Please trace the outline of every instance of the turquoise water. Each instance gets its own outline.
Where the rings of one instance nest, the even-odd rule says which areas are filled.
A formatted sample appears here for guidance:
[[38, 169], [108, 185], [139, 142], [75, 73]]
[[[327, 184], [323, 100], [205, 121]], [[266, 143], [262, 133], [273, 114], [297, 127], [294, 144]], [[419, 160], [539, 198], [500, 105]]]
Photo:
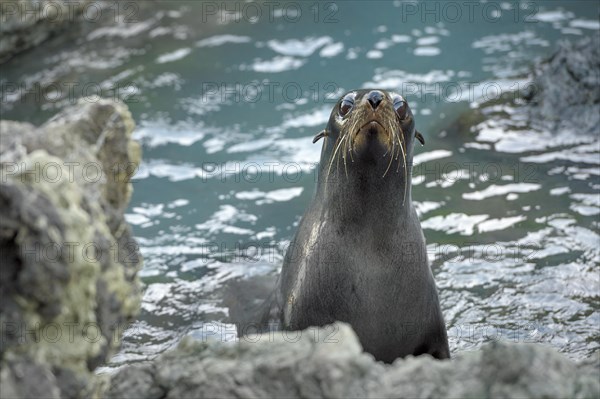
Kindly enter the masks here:
[[[221, 303], [224, 284], [233, 279], [276, 274], [294, 230], [313, 193], [320, 144], [313, 145], [310, 139], [324, 127], [333, 103], [344, 91], [364, 87], [380, 87], [405, 93], [427, 145], [416, 149], [413, 197], [422, 222], [454, 353], [478, 348], [483, 342], [498, 338], [551, 345], [574, 358], [584, 358], [600, 347], [600, 245], [598, 216], [600, 212], [600, 154], [598, 134], [586, 137], [572, 132], [546, 132], [524, 126], [522, 112], [511, 107], [485, 109], [487, 120], [471, 130], [453, 124], [460, 115], [499, 94], [527, 86], [530, 63], [553, 53], [558, 41], [599, 34], [598, 5], [594, 1], [488, 2], [469, 9], [463, 2], [368, 2], [302, 3], [282, 2], [272, 10], [265, 3], [171, 2], [137, 2], [133, 21], [125, 18], [133, 10], [122, 10], [101, 24], [88, 22], [83, 27], [3, 65], [3, 118], [40, 123], [79, 97], [94, 101], [93, 93], [126, 100], [137, 123], [135, 137], [143, 143], [144, 160], [134, 180], [135, 192], [126, 216], [133, 228], [146, 262], [140, 274], [145, 287], [141, 314], [125, 335], [123, 346], [110, 366], [147, 359], [174, 344], [185, 335], [206, 336], [208, 323], [231, 335], [226, 309]], [[19, 90], [6, 90], [7, 84], [17, 82]]]

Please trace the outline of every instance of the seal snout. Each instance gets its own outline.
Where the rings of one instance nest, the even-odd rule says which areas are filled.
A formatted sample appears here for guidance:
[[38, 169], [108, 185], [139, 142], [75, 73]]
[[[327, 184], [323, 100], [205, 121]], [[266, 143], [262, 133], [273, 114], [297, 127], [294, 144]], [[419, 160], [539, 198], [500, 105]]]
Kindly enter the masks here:
[[373, 90], [367, 94], [367, 100], [370, 104], [373, 110], [376, 110], [379, 105], [382, 101], [384, 97], [384, 95], [381, 91], [377, 90]]
[[378, 131], [383, 128], [381, 124], [377, 121], [373, 120], [366, 125], [366, 134], [371, 137], [376, 135], [380, 132]]
[[371, 157], [373, 156], [378, 157], [383, 155], [389, 152], [390, 140], [389, 134], [382, 123], [377, 117], [366, 122], [359, 127], [352, 138], [352, 151], [357, 155]]

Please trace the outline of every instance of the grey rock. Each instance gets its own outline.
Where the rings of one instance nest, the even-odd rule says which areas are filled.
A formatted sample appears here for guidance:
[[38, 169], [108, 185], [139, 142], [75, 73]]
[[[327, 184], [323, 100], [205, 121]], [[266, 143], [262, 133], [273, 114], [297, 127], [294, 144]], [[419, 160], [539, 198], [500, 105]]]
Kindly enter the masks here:
[[165, 353], [148, 364], [124, 367], [113, 376], [106, 394], [106, 398], [227, 398], [231, 397], [272, 398], [377, 398], [413, 397], [418, 398], [515, 398], [595, 398], [600, 396], [600, 355], [581, 364], [575, 364], [551, 348], [539, 345], [496, 342], [485, 346], [482, 350], [462, 353], [453, 360], [439, 361], [428, 356], [412, 357], [397, 360], [391, 365], [375, 362], [372, 356], [363, 352], [356, 335], [349, 325], [338, 323], [321, 329], [311, 329], [285, 336], [285, 332], [269, 333], [242, 340], [236, 343], [203, 342], [185, 338], [176, 349]]
[[76, 1], [62, 0], [0, 0], [0, 63], [4, 62], [11, 58], [18, 53], [38, 45], [58, 32], [77, 24], [84, 9], [91, 0], [80, 0]]
[[2, 383], [0, 386], [0, 397], [5, 398], [17, 398], [21, 397], [34, 398], [42, 398], [57, 399], [61, 397], [57, 382], [55, 377], [48, 368], [36, 363], [33, 359], [24, 356], [19, 359], [15, 359], [4, 364], [0, 376]]
[[46, 397], [91, 397], [95, 388], [93, 370], [108, 359], [118, 346], [120, 334], [139, 310], [140, 294], [137, 272], [141, 266], [141, 256], [123, 214], [132, 193], [130, 178], [141, 159], [140, 146], [131, 139], [134, 123], [125, 105], [106, 100], [93, 103], [82, 102], [65, 110], [38, 128], [26, 123], [0, 121], [0, 248], [2, 258], [0, 278], [0, 322], [3, 338], [0, 344], [2, 397], [36, 397], [41, 393]]
[[575, 42], [564, 41], [560, 44], [557, 52], [547, 61], [537, 64], [533, 72], [533, 89], [527, 95], [530, 111], [530, 119], [537, 121], [552, 130], [565, 130], [583, 134], [598, 133], [600, 118], [600, 35], [594, 35]]

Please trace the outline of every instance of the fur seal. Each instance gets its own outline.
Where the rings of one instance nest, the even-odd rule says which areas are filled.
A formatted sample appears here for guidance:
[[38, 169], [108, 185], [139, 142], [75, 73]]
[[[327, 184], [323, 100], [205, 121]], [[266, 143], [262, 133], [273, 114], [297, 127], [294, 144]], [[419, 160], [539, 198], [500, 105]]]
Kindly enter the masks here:
[[[276, 303], [276, 314], [284, 329], [297, 330], [343, 321], [349, 323], [356, 332], [365, 350], [378, 360], [390, 363], [401, 356], [429, 354], [438, 359], [450, 358], [444, 320], [439, 303], [436, 286], [428, 262], [424, 236], [411, 197], [411, 174], [414, 138], [425, 144], [422, 135], [416, 131], [414, 117], [406, 100], [400, 94], [374, 89], [348, 91], [334, 106], [326, 129], [317, 134], [313, 142], [324, 139], [318, 173], [316, 192], [298, 227], [297, 233], [286, 254], [278, 286], [271, 301]], [[268, 311], [273, 316], [272, 302]]]

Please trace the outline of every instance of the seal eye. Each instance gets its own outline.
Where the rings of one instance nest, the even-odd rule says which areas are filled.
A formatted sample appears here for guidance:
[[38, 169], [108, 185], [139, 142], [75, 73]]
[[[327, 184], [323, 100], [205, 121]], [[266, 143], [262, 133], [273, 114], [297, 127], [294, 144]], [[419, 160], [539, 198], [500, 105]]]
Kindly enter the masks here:
[[354, 104], [354, 93], [350, 93], [343, 98], [341, 103], [339, 112], [342, 117], [346, 116], [351, 110], [353, 108]]
[[397, 115], [400, 119], [400, 120], [404, 120], [405, 119], [407, 114], [408, 106], [407, 102], [400, 96], [398, 96], [394, 98], [394, 108]]

